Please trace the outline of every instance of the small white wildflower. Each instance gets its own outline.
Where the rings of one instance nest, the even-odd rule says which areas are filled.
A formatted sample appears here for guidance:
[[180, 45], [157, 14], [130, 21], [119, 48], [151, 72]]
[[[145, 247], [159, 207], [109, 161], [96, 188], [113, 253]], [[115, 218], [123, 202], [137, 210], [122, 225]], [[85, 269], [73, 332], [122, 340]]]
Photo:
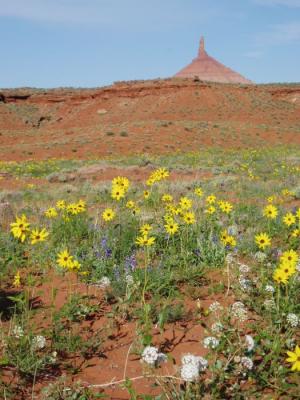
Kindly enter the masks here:
[[275, 303], [274, 299], [266, 299], [263, 304], [264, 306], [267, 310], [275, 308]]
[[146, 363], [150, 365], [154, 365], [157, 360], [158, 356], [158, 349], [155, 347], [151, 346], [147, 346], [143, 351], [142, 356], [142, 360]]
[[213, 325], [212, 323], [211, 330], [214, 334], [218, 334], [222, 332], [224, 328], [223, 324], [220, 322], [215, 322]]
[[260, 251], [259, 251], [255, 253], [254, 256], [255, 259], [260, 262], [263, 262], [266, 258], [267, 257], [265, 253]]
[[110, 286], [111, 285], [111, 281], [110, 280], [108, 277], [103, 277], [95, 284], [99, 287], [103, 289], [104, 289]]
[[247, 290], [251, 289], [251, 280], [248, 279], [244, 277], [240, 277], [239, 279], [239, 283], [241, 287], [242, 290], [245, 291], [249, 291]]
[[238, 302], [233, 303], [231, 307], [231, 311], [232, 315], [240, 321], [242, 322], [247, 320], [247, 311], [243, 303], [238, 301]]
[[196, 356], [189, 353], [182, 356], [181, 361], [182, 365], [186, 365], [190, 364], [195, 365], [198, 369], [199, 371], [203, 371], [207, 368], [208, 362], [207, 360], [200, 356]]
[[127, 274], [126, 273], [125, 280], [128, 286], [129, 284], [129, 286], [133, 285], [134, 281], [133, 276], [129, 274]]
[[230, 265], [234, 263], [235, 262], [234, 255], [232, 253], [228, 253], [225, 259], [225, 262]]
[[219, 302], [217, 301], [213, 302], [211, 305], [210, 303], [209, 310], [211, 312], [216, 312], [222, 310], [223, 308]]
[[215, 349], [219, 344], [219, 340], [217, 338], [213, 337], [206, 337], [205, 339], [204, 337], [203, 344], [204, 348], [210, 348]]
[[191, 364], [198, 365], [198, 363], [197, 356], [193, 355], [189, 353], [188, 353], [184, 355], [183, 355], [181, 359], [181, 363], [184, 365], [185, 364]]
[[195, 381], [199, 376], [199, 369], [196, 365], [192, 364], [184, 364], [181, 368], [181, 377], [184, 381], [191, 382]]
[[12, 333], [14, 337], [15, 336], [18, 339], [24, 336], [24, 331], [22, 327], [18, 325], [14, 326]]
[[253, 367], [253, 361], [248, 357], [241, 357], [241, 359], [240, 364], [245, 368], [249, 370], [251, 370]]
[[239, 272], [242, 274], [246, 274], [250, 271], [250, 267], [249, 266], [245, 264], [239, 263]]
[[54, 350], [51, 354], [51, 355], [49, 359], [50, 362], [52, 363], [56, 363], [57, 359], [57, 352], [55, 351]]
[[232, 308], [233, 310], [238, 309], [245, 308], [245, 306], [242, 302], [238, 301], [236, 303], [235, 301], [232, 305]]
[[247, 351], [250, 352], [254, 349], [255, 343], [253, 337], [250, 335], [245, 335], [245, 340], [247, 348]]
[[268, 284], [268, 285], [265, 286], [265, 291], [270, 293], [274, 293], [275, 291], [275, 290], [274, 286]]
[[45, 337], [41, 335], [38, 335], [34, 337], [32, 341], [32, 348], [35, 350], [43, 349], [46, 345], [46, 339]]
[[142, 360], [146, 363], [152, 366], [153, 366], [156, 364], [158, 364], [164, 361], [166, 361], [167, 358], [165, 354], [161, 353], [159, 353], [157, 348], [152, 346], [146, 346], [142, 354]]
[[232, 225], [228, 227], [228, 234], [231, 235], [236, 236], [238, 233], [238, 226], [236, 225]]
[[296, 268], [297, 272], [299, 272], [300, 274], [300, 261], [296, 264]]
[[299, 318], [296, 314], [292, 313], [289, 313], [286, 318], [288, 323], [291, 327], [296, 328], [299, 324]]

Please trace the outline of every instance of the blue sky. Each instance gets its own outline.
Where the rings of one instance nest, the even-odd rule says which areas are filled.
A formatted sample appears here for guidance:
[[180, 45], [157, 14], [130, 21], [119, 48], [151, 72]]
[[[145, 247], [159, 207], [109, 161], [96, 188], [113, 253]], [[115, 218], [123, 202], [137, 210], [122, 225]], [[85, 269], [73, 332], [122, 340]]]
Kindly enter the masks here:
[[58, 87], [62, 86], [87, 87], [103, 86], [119, 80], [148, 79], [170, 77], [196, 57], [200, 35], [205, 35], [207, 52], [223, 63], [255, 82], [300, 82], [300, 0], [116, 0], [0, 0], [0, 87]]

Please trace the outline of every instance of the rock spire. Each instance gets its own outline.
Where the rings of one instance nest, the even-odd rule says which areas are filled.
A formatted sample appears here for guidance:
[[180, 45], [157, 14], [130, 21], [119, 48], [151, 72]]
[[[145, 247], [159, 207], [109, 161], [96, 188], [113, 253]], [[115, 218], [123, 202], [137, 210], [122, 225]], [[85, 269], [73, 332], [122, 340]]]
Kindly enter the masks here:
[[206, 54], [205, 47], [205, 43], [204, 38], [205, 37], [201, 36], [199, 47], [198, 54], [198, 58], [202, 56], [200, 55], [202, 55]]
[[212, 57], [208, 55], [205, 49], [205, 43], [203, 35], [200, 40], [199, 48], [197, 57], [188, 65], [178, 72], [174, 77], [187, 78], [197, 78], [204, 81], [209, 81], [227, 83], [234, 83], [251, 84], [252, 82], [244, 77], [238, 73], [227, 67]]

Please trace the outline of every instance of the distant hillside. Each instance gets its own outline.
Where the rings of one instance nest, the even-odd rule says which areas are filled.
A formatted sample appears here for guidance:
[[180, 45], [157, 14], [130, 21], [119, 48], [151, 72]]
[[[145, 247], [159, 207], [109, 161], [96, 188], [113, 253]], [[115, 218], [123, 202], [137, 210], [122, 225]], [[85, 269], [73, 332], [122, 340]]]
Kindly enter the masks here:
[[204, 147], [213, 146], [232, 148], [262, 146], [274, 144], [300, 144], [300, 84], [240, 85], [210, 83], [185, 79], [169, 79], [163, 80], [120, 82], [108, 87], [92, 89], [77, 89], [67, 88], [46, 90], [25, 88], [12, 90], [6, 89], [0, 90], [0, 160], [16, 160], [56, 158], [96, 158], [104, 156], [142, 152], [151, 153], [163, 153], [181, 150], [188, 151], [198, 150]]

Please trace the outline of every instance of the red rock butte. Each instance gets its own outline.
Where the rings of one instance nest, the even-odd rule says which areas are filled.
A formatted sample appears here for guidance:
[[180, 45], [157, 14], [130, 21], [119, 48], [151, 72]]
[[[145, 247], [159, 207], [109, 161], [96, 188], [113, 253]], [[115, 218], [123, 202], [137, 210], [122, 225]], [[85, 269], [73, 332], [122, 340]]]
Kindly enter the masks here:
[[208, 55], [205, 49], [204, 41], [204, 37], [201, 37], [198, 55], [191, 63], [177, 73], [174, 77], [185, 78], [197, 78], [204, 81], [208, 81], [224, 83], [233, 83], [248, 84], [252, 84], [253, 82], [247, 79], [238, 73], [227, 67], [212, 57]]

